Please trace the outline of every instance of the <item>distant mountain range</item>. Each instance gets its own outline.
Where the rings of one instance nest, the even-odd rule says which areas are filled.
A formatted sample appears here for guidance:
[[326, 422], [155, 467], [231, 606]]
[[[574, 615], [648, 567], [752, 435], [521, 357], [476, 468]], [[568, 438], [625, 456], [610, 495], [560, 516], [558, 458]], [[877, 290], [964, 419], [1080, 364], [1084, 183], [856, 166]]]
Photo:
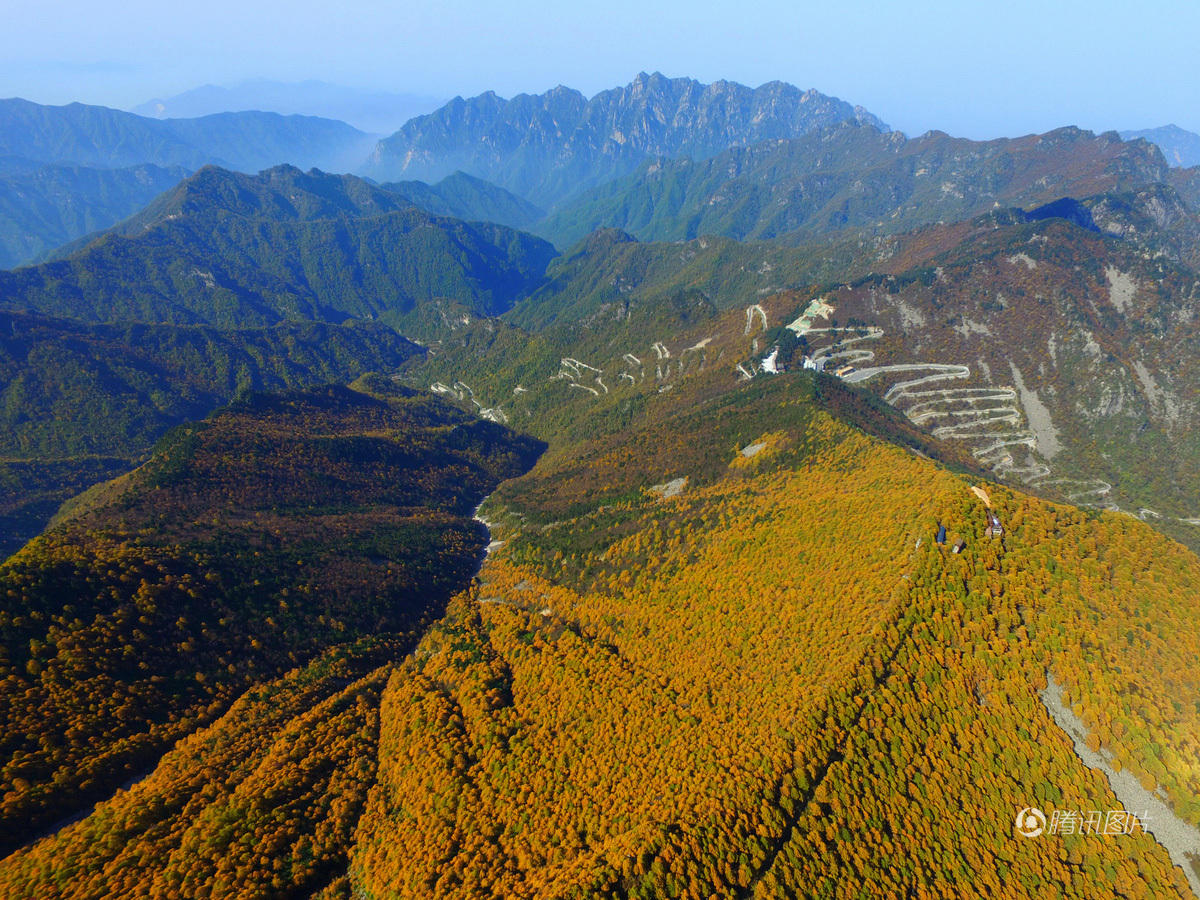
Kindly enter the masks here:
[[506, 101], [491, 92], [469, 99], [456, 98], [435, 112], [412, 120], [377, 146], [365, 171], [379, 180], [414, 179], [432, 182], [458, 170], [490, 181], [547, 208], [582, 190], [629, 173], [650, 156], [709, 156], [728, 148], [773, 139], [799, 137], [818, 128], [844, 121], [858, 121], [886, 131], [886, 126], [868, 111], [812, 90], [807, 91], [776, 81], [754, 89], [725, 80], [706, 85], [692, 79], [641, 73], [631, 84], [602, 92], [589, 99], [577, 91], [561, 86], [540, 95], [520, 95]]
[[1172, 124], [1156, 128], [1137, 130], [1121, 131], [1122, 139], [1144, 138], [1159, 146], [1170, 165], [1180, 167], [1191, 167], [1200, 165], [1200, 136]]
[[443, 100], [419, 94], [361, 90], [314, 80], [291, 83], [256, 78], [233, 85], [220, 86], [208, 84], [170, 97], [153, 99], [133, 108], [132, 113], [158, 119], [201, 117], [221, 112], [258, 110], [290, 115], [316, 116], [344, 121], [364, 131], [379, 134], [391, 134], [411, 118], [433, 111], [443, 104]]
[[[566, 87], [505, 100], [490, 92], [415, 116], [383, 141], [337, 119], [295, 114], [314, 111], [380, 118], [371, 127], [389, 129], [402, 117], [429, 109], [435, 101], [407, 94], [358, 91], [316, 81], [293, 84], [259, 80], [228, 87], [207, 86], [137, 107], [150, 116], [82, 104], [52, 107], [17, 99], [0, 101], [0, 268], [36, 262], [57, 248], [115, 224], [187, 174], [209, 164], [250, 174], [281, 164], [368, 175], [430, 213], [536, 231], [565, 249], [595, 228], [617, 227], [643, 239], [679, 239], [706, 234], [799, 241], [847, 227], [889, 232], [981, 213], [995, 204], [1032, 207], [1066, 195], [1080, 197], [1167, 184], [1179, 195], [1121, 198], [1105, 206], [1111, 233], [1144, 235], [1179, 221], [1178, 204], [1200, 205], [1200, 175], [1188, 167], [1200, 164], [1200, 137], [1175, 126], [1121, 133], [1127, 142], [1142, 138], [1160, 147], [1165, 160], [1114, 137], [1066, 128], [1040, 136], [975, 143], [934, 132], [907, 140], [862, 107], [776, 81], [754, 88], [726, 81], [711, 83], [641, 73], [632, 83], [588, 97]], [[1195, 262], [1185, 239], [1159, 235], [1147, 244]]]
[[[501, 101], [493, 92], [468, 100], [457, 99], [406, 124], [384, 142], [339, 120], [286, 113], [317, 111], [344, 114], [386, 131], [400, 126], [413, 113], [428, 110], [434, 101], [412, 95], [358, 92], [318, 82], [295, 84], [259, 81], [226, 88], [209, 86], [137, 107], [144, 115], [77, 103], [54, 108], [19, 99], [0, 100], [0, 175], [21, 178], [0, 188], [19, 199], [7, 209], [0, 198], [0, 267], [33, 262], [52, 248], [110, 226], [143, 206], [154, 193], [144, 176], [83, 173], [80, 169], [109, 170], [147, 166], [191, 172], [210, 164], [249, 173], [284, 164], [336, 172], [366, 172], [431, 212], [530, 228], [551, 205], [582, 190], [631, 172], [648, 157], [687, 155], [698, 158], [762, 139], [798, 136], [825, 125], [850, 120], [886, 127], [868, 112], [838, 100], [776, 82], [753, 89], [729, 82], [710, 84], [643, 74], [630, 84], [590, 98], [566, 88]], [[79, 186], [69, 185], [62, 171], [38, 171], [45, 166], [70, 167]], [[169, 187], [162, 178], [152, 181], [158, 191]]]
[[229, 112], [192, 119], [156, 120], [109, 108], [75, 103], [64, 106], [46, 106], [19, 99], [0, 100], [0, 156], [47, 164], [68, 164], [105, 168], [118, 168], [150, 163], [161, 166], [182, 166], [193, 170], [210, 163], [250, 172], [281, 163], [336, 170], [352, 167], [369, 146], [368, 136], [343, 122], [304, 116], [287, 116], [266, 112]]

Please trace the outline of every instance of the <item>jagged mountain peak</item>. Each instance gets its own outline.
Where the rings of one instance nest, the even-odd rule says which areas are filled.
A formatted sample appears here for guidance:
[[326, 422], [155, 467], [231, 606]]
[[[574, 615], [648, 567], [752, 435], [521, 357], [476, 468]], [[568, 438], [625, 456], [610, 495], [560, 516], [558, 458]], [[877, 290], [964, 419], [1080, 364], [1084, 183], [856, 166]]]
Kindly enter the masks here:
[[842, 121], [859, 122], [886, 131], [888, 126], [868, 112], [836, 98], [776, 81], [754, 88], [724, 80], [706, 84], [690, 78], [641, 72], [629, 84], [604, 90], [590, 98], [562, 84], [542, 94], [521, 94], [505, 101], [492, 91], [469, 99], [457, 98], [433, 113], [409, 121], [399, 131], [379, 143], [368, 164], [368, 173], [379, 180], [438, 180], [457, 170], [488, 180], [547, 209], [584, 189], [634, 171], [644, 160], [659, 156], [707, 158], [725, 149], [778, 138], [793, 138]]

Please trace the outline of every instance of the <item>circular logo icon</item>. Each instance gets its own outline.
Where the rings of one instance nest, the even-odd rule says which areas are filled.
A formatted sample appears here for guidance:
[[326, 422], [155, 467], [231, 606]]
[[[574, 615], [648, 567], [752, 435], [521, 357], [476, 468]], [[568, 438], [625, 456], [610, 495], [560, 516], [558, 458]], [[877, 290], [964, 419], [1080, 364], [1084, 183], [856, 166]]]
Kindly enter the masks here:
[[1043, 812], [1037, 808], [1025, 807], [1018, 812], [1015, 821], [1015, 828], [1018, 833], [1027, 838], [1037, 837], [1043, 833], [1046, 825], [1046, 818]]

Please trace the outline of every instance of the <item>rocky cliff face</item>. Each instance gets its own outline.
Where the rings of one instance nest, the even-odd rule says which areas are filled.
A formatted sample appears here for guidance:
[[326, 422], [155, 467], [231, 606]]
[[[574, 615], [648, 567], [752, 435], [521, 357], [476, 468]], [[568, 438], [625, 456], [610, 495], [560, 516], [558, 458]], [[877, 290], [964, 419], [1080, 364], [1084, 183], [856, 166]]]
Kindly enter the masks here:
[[811, 353], [828, 357], [831, 368], [852, 365], [846, 379], [875, 390], [933, 435], [963, 446], [1001, 478], [1081, 504], [1114, 507], [1153, 522], [1163, 531], [1194, 546], [1197, 535], [1193, 496], [1200, 470], [1196, 431], [1197, 288], [1193, 271], [1056, 218], [1045, 221], [988, 228], [982, 220], [976, 233], [926, 266], [894, 276], [872, 276], [820, 295], [821, 303], [801, 325]]
[[859, 121], [886, 130], [886, 126], [869, 112], [813, 90], [804, 91], [779, 81], [752, 88], [726, 81], [704, 84], [690, 79], [641, 74], [627, 86], [604, 91], [589, 100], [579, 92], [561, 86], [540, 95], [520, 95], [507, 101], [490, 92], [470, 99], [457, 98], [434, 113], [411, 120], [399, 132], [380, 142], [370, 160], [370, 174], [377, 178], [437, 180], [458, 169], [499, 184], [545, 207], [577, 192], [632, 171], [641, 161], [654, 156], [710, 156], [727, 148], [777, 138], [792, 138], [841, 121]]

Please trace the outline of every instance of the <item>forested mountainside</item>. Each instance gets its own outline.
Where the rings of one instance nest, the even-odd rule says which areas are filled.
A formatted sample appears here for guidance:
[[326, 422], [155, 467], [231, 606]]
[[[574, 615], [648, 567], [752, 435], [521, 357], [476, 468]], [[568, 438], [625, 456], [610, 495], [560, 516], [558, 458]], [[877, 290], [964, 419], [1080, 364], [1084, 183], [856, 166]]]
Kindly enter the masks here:
[[[0, 858], [0, 897], [271, 897], [328, 900], [452, 897], [1200, 897], [1200, 441], [1199, 372], [1200, 169], [1172, 168], [1153, 144], [1070, 128], [998, 142], [892, 134], [861, 108], [775, 82], [756, 89], [652, 75], [590, 99], [562, 87], [538, 97], [458, 99], [379, 144], [372, 181], [281, 164], [253, 176], [206, 165], [109, 230], [60, 247], [42, 264], [0, 274]], [[41, 177], [22, 140], [118, 158], [129, 147], [168, 156], [220, 145], [243, 156], [305, 145], [306, 123], [240, 115], [163, 125], [81, 106], [54, 110], [0, 103], [26, 132], [0, 136], [2, 177]], [[1133, 812], [1121, 834], [1021, 835], [1013, 816], [1028, 806], [1054, 816]]]
[[36, 316], [0, 313], [0, 558], [6, 557], [39, 533], [61, 502], [88, 486], [139, 464], [168, 427], [203, 417], [244, 391], [348, 382], [370, 371], [393, 371], [420, 349], [383, 325], [366, 321], [341, 325], [299, 322], [258, 329], [217, 329], [209, 327], [135, 324], [89, 325]]
[[1169, 182], [1189, 204], [1194, 208], [1200, 208], [1200, 166], [1183, 169], [1173, 169], [1169, 174]]
[[539, 284], [554, 249], [543, 240], [490, 223], [466, 223], [425, 213], [402, 198], [355, 178], [279, 167], [252, 177], [208, 167], [155, 201], [147, 210], [62, 260], [0, 274], [0, 307], [93, 321], [146, 321], [241, 326], [260, 326], [300, 318], [339, 322], [348, 317], [377, 318], [419, 334], [424, 301], [440, 296], [460, 302], [468, 313], [499, 314]]
[[[1135, 559], [1162, 577], [1197, 579], [1196, 558], [1128, 519], [1093, 519], [993, 489], [989, 502], [1010, 527], [1003, 543], [983, 537], [984, 505], [964, 481], [803, 409], [796, 383], [771, 382], [759, 398], [703, 408], [596, 445], [582, 458], [543, 469], [503, 489], [489, 515], [523, 516], [480, 585], [421, 645], [426, 650], [392, 678], [382, 703], [380, 768], [352, 849], [349, 884], [363, 896], [475, 895], [794, 896], [861, 886], [869, 893], [956, 895], [969, 892], [1111, 896], [1115, 879], [1123, 892], [1187, 896], [1183, 876], [1148, 838], [1125, 844], [1067, 839], [1067, 856], [1013, 834], [1010, 797], [1028, 797], [1055, 808], [1115, 806], [1104, 780], [1081, 765], [1037, 698], [1048, 668], [1067, 682], [1094, 726], [1184, 700], [1175, 676], [1196, 684], [1184, 642], [1149, 635], [1131, 658], [1107, 667], [1089, 655], [1098, 622], [1088, 604], [1126, 617], [1143, 601], [1117, 560]], [[1144, 738], [1121, 725], [1100, 739], [1150, 782], [1168, 778]], [[1140, 702], [1128, 692], [1131, 668], [1168, 662], [1172, 676], [1154, 681]], [[933, 542], [939, 520], [969, 545], [959, 556]], [[581, 469], [600, 476], [564, 503], [558, 493]], [[1170, 747], [1190, 747], [1189, 710], [1178, 717]], [[1189, 813], [1193, 787], [1179, 784], [1174, 799]], [[653, 484], [687, 478], [678, 496]], [[1176, 771], [1197, 772], [1192, 749]], [[1150, 604], [1163, 611], [1174, 599], [1158, 593]], [[1112, 570], [1090, 557], [1101, 544]], [[1181, 598], [1172, 617], [1195, 607]]]
[[797, 137], [816, 128], [845, 120], [866, 122], [880, 128], [887, 127], [867, 111], [813, 90], [803, 91], [782, 82], [772, 82], [753, 89], [726, 80], [705, 85], [691, 79], [641, 74], [629, 85], [604, 91], [589, 99], [577, 91], [561, 86], [538, 96], [522, 94], [506, 101], [490, 92], [468, 99], [457, 98], [435, 112], [409, 120], [398, 132], [378, 143], [365, 171], [379, 180], [413, 179], [435, 181], [459, 170], [495, 183], [547, 209], [577, 192], [631, 172], [645, 159], [658, 156], [708, 156], [735, 145], [751, 144], [768, 139]]
[[90, 325], [25, 315], [0, 313], [0, 407], [0, 454], [72, 455], [121, 453], [150, 446], [168, 426], [204, 416], [242, 391], [351, 380], [367, 372], [397, 367], [420, 349], [386, 327], [365, 321], [343, 325], [297, 322], [264, 329], [236, 329], [142, 324]]
[[[99, 806], [94, 814], [0, 863], [5, 895], [184, 894], [391, 897], [588, 895], [730, 897], [831, 893], [850, 883], [873, 892], [958, 897], [965, 890], [1087, 897], [1188, 895], [1186, 876], [1142, 830], [1108, 839], [1075, 834], [1040, 843], [1013, 833], [1013, 810], [1034, 803], [1048, 809], [1119, 809], [1104, 778], [1083, 764], [1039, 697], [1050, 672], [1102, 747], [1196, 822], [1195, 655], [1200, 560], [1140, 522], [1111, 513], [1083, 514], [951, 471], [886, 439], [895, 414], [853, 402], [860, 392], [799, 371], [730, 387], [725, 367], [711, 364], [664, 393], [649, 379], [623, 425], [558, 439], [531, 474], [504, 484], [484, 509], [506, 540], [411, 653], [384, 643], [354, 644], [242, 696], [225, 714], [176, 747], [148, 777]], [[983, 533], [989, 507], [1006, 525], [1002, 539]]]
[[867, 229], [872, 233], [900, 232], [925, 224], [970, 218], [1000, 206], [1035, 207], [1066, 196], [1080, 197], [1167, 181], [1169, 170], [1158, 149], [1144, 141], [1122, 142], [1114, 132], [1098, 135], [1072, 128], [1014, 139], [973, 142], [934, 131], [911, 140], [896, 132], [884, 133], [866, 124], [845, 123], [799, 137], [734, 148], [707, 159], [660, 159], [645, 163], [637, 172], [595, 188], [559, 208], [537, 229], [560, 245], [571, 244], [597, 227], [617, 227], [644, 239], [677, 240], [715, 233], [737, 239], [785, 238], [797, 242], [849, 228]]
[[249, 173], [284, 163], [341, 172], [359, 168], [374, 139], [338, 121], [260, 112], [223, 113], [192, 119], [154, 120], [113, 109], [77, 104], [53, 108], [13, 98], [0, 104], [0, 269], [30, 263], [69, 242], [110, 227], [145, 207], [154, 198], [205, 164], [218, 164]]
[[877, 273], [897, 274], [926, 264], [980, 230], [1039, 220], [1048, 212], [1058, 218], [1063, 211], [1002, 209], [977, 219], [921, 228], [899, 234], [869, 235], [855, 230], [834, 238], [793, 246], [777, 241], [736, 241], [730, 238], [707, 236], [684, 241], [641, 241], [618, 229], [598, 229], [553, 260], [547, 270], [546, 283], [504, 315], [505, 321], [537, 332], [552, 324], [587, 323], [599, 314], [688, 294], [701, 298], [717, 309], [744, 308], [747, 304], [783, 291], [825, 285]]
[[525, 230], [546, 216], [544, 211], [510, 192], [483, 180], [458, 171], [431, 185], [421, 181], [405, 181], [381, 184], [381, 188], [400, 195], [414, 204], [431, 213], [471, 221], [486, 221]]
[[107, 228], [139, 211], [157, 196], [183, 179], [189, 173], [183, 168], [163, 168], [149, 163], [121, 169], [105, 169], [68, 165], [47, 165], [0, 176], [0, 270], [31, 262], [60, 246], [90, 233]]
[[1117, 237], [1150, 255], [1164, 256], [1171, 260], [1184, 263], [1194, 269], [1200, 268], [1200, 204], [1172, 185], [1174, 178], [1169, 178], [1168, 183], [1156, 183], [1128, 190], [1111, 192], [1087, 198], [1079, 205], [1084, 225]]
[[92, 489], [71, 504], [53, 527], [0, 566], [0, 589], [7, 598], [0, 620], [3, 738], [0, 834], [7, 850], [28, 840], [32, 829], [79, 811], [155, 761], [172, 742], [222, 715], [240, 693], [311, 660], [330, 647], [360, 640], [405, 653], [452, 592], [462, 589], [476, 567], [487, 537], [470, 512], [499, 481], [527, 470], [540, 450], [538, 443], [381, 380], [364, 382], [359, 391], [335, 387], [277, 394], [250, 394], [202, 423], [182, 426], [163, 438], [149, 462], [128, 475]]
[[195, 170], [207, 164], [218, 164], [250, 172], [285, 163], [309, 168], [313, 166], [343, 170], [364, 157], [369, 144], [368, 136], [342, 122], [308, 116], [289, 116], [260, 112], [223, 113], [191, 119], [157, 120], [114, 109], [77, 103], [61, 106], [47, 106], [20, 99], [0, 100], [0, 155], [47, 164], [68, 164], [100, 168], [118, 168], [149, 164]]
[[684, 242], [642, 242], [616, 229], [599, 229], [552, 261], [547, 270], [545, 284], [505, 314], [505, 321], [538, 332], [553, 324], [586, 323], [603, 312], [690, 294], [719, 309], [728, 309], [793, 286], [830, 281], [847, 273], [866, 274], [875, 254], [858, 240], [839, 245], [823, 244], [795, 249], [770, 242], [739, 242], [726, 238], [699, 238]]

